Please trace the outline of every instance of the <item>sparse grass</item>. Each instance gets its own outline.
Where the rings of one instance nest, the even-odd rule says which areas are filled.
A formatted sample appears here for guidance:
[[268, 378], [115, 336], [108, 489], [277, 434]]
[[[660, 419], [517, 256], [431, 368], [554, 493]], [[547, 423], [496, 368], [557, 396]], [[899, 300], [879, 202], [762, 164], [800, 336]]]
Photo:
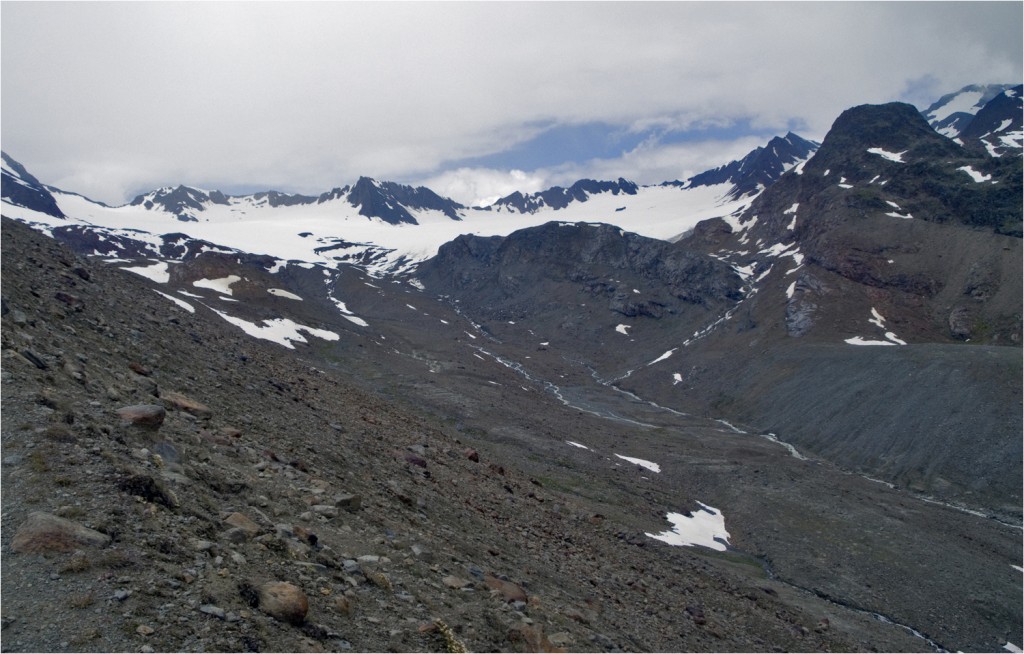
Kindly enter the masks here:
[[28, 456], [29, 468], [34, 472], [42, 474], [49, 471], [50, 469], [46, 454], [40, 450], [35, 450]]
[[[86, 571], [91, 568], [93, 564], [89, 557], [84, 554], [75, 554], [63, 564], [59, 570], [60, 573], [74, 573]], [[73, 600], [71, 605], [74, 605]]]
[[67, 443], [75, 442], [76, 438], [72, 430], [65, 425], [61, 424], [56, 424], [47, 427], [42, 433], [45, 437], [58, 442]]
[[[69, 603], [71, 607], [79, 609], [87, 608], [88, 607], [95, 603], [95, 597], [93, 591], [89, 591], [85, 593], [71, 596]], [[92, 636], [86, 639], [94, 638], [97, 636]]]
[[96, 627], [91, 627], [86, 629], [71, 639], [71, 644], [77, 646], [83, 645], [92, 640], [100, 638], [101, 632]]

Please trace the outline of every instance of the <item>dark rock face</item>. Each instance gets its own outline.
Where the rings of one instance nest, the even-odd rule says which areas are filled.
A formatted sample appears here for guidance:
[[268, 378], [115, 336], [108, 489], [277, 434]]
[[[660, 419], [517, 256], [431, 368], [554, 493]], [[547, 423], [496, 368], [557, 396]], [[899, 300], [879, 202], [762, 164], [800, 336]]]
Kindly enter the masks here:
[[173, 189], [163, 189], [147, 194], [138, 196], [129, 204], [133, 206], [143, 206], [147, 209], [152, 209], [157, 206], [174, 215], [183, 222], [194, 222], [198, 221], [196, 214], [204, 211], [207, 203], [228, 205], [228, 197], [219, 191], [212, 191], [208, 192], [181, 185]]
[[576, 182], [568, 188], [556, 186], [541, 192], [525, 195], [518, 191], [495, 202], [492, 206], [513, 209], [521, 213], [533, 213], [544, 207], [549, 207], [556, 210], [565, 208], [573, 202], [586, 202], [590, 196], [603, 193], [635, 195], [638, 188], [635, 183], [619, 178], [616, 182], [585, 179]]
[[463, 205], [439, 196], [431, 190], [424, 187], [415, 188], [390, 182], [379, 182], [362, 176], [347, 194], [348, 201], [355, 207], [359, 207], [359, 214], [372, 218], [378, 218], [390, 224], [418, 224], [408, 208], [437, 210], [453, 220], [461, 220], [457, 210], [464, 209]]
[[[436, 257], [421, 265], [416, 274], [430, 289], [442, 293], [457, 293], [461, 300], [482, 308], [490, 306], [490, 315], [497, 316], [514, 307], [518, 313], [536, 315], [551, 311], [563, 314], [561, 299], [568, 288], [605, 300], [608, 309], [626, 316], [642, 315], [657, 318], [666, 312], [673, 313], [684, 311], [686, 306], [716, 307], [739, 299], [741, 279], [727, 265], [673, 244], [639, 236], [609, 225], [580, 223], [570, 224], [553, 222], [534, 228], [520, 230], [506, 237], [481, 238], [466, 234], [443, 246]], [[633, 286], [656, 287], [661, 293], [635, 300]], [[553, 296], [546, 296], [537, 290], [550, 287]]]
[[668, 185], [692, 187], [730, 183], [734, 186], [728, 196], [735, 198], [753, 194], [775, 182], [789, 166], [806, 159], [817, 150], [820, 145], [790, 132], [784, 137], [775, 137], [765, 146], [757, 148], [741, 159], [692, 177], [684, 183], [667, 181]]
[[0, 190], [2, 197], [13, 204], [31, 209], [59, 218], [65, 217], [52, 195], [45, 187], [18, 162], [5, 153], [1, 153], [5, 169], [0, 174]]

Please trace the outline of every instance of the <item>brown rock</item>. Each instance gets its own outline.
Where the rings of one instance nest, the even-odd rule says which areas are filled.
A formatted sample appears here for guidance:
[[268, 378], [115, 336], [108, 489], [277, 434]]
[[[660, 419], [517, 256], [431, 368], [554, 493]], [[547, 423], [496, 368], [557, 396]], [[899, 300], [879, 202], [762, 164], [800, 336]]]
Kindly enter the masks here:
[[259, 592], [259, 607], [262, 611], [279, 620], [295, 625], [301, 625], [305, 620], [308, 609], [308, 600], [302, 591], [296, 586], [287, 582], [270, 582], [260, 587]]
[[205, 405], [180, 393], [171, 391], [161, 393], [160, 397], [166, 402], [177, 408], [197, 417], [205, 419], [212, 417], [212, 410]]
[[141, 364], [137, 362], [131, 362], [128, 367], [134, 372], [140, 375], [147, 377], [151, 375], [151, 371], [150, 371]]
[[106, 535], [75, 522], [43, 512], [33, 512], [19, 528], [13, 538], [11, 548], [12, 552], [33, 553], [60, 551], [71, 551], [85, 547], [103, 547], [110, 543], [110, 538]]
[[464, 588], [471, 585], [472, 582], [450, 575], [443, 578], [443, 583], [450, 588], [457, 589]]
[[511, 582], [499, 579], [491, 575], [485, 577], [485, 584], [490, 588], [499, 591], [505, 602], [513, 602], [518, 601], [527, 602], [528, 598], [526, 592], [519, 586]]
[[471, 448], [467, 448], [464, 452], [465, 457], [473, 462], [479, 462], [479, 453], [475, 449]]
[[165, 419], [166, 411], [162, 405], [132, 405], [118, 409], [117, 414], [126, 422], [137, 425], [151, 427], [159, 427]]
[[262, 530], [259, 525], [242, 513], [234, 512], [224, 519], [225, 523], [234, 527], [239, 528], [246, 532], [250, 537], [254, 537], [259, 534]]

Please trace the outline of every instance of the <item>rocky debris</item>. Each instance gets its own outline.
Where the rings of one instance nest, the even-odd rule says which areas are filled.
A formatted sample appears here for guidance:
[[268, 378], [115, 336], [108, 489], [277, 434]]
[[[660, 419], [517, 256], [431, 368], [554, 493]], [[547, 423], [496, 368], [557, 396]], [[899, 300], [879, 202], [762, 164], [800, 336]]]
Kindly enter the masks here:
[[302, 590], [289, 582], [268, 582], [259, 588], [259, 598], [258, 605], [261, 610], [276, 619], [295, 625], [300, 625], [305, 621], [309, 606], [308, 600]]
[[[697, 421], [676, 429], [637, 429], [559, 407], [539, 393], [518, 390], [500, 370], [486, 373], [503, 384], [501, 406], [471, 396], [485, 386], [476, 370], [469, 386], [438, 377], [407, 392], [408, 371], [422, 364], [395, 355], [387, 376], [374, 378], [380, 360], [358, 361], [357, 336], [339, 343], [339, 365], [323, 366], [311, 349], [300, 359], [276, 346], [251, 340], [214, 315], [179, 313], [142, 278], [68, 256], [69, 263], [89, 268], [94, 284], [74, 288], [85, 308], [74, 312], [52, 295], [66, 266], [48, 254], [61, 248], [3, 224], [4, 303], [27, 317], [22, 327], [3, 316], [2, 543], [8, 553], [17, 525], [37, 509], [87, 525], [111, 537], [109, 546], [40, 556], [2, 556], [4, 649], [41, 651], [434, 651], [461, 646], [483, 652], [566, 648], [599, 651], [917, 650], [923, 643], [905, 631], [786, 586], [782, 572], [766, 580], [763, 561], [831, 592], [843, 578], [883, 600], [896, 620], [909, 609], [894, 596], [886, 576], [929, 591], [929, 609], [951, 620], [941, 644], [966, 648], [992, 625], [1020, 617], [991, 618], [940, 593], [884, 544], [908, 549], [932, 571], [956, 568], [913, 547], [928, 522], [951, 538], [926, 538], [931, 552], [970, 535], [974, 559], [959, 562], [980, 579], [962, 583], [971, 596], [981, 587], [1000, 602], [980, 604], [987, 611], [1017, 608], [990, 563], [1006, 549], [983, 522], [891, 493], [884, 486], [791, 459], [781, 447], [754, 437], [731, 439]], [[658, 544], [642, 534], [660, 530], [682, 496], [707, 501], [724, 512], [734, 548], [722, 555]], [[117, 407], [152, 402], [154, 387], [175, 389], [217, 410], [200, 421], [168, 402], [165, 421], [140, 444], [119, 421]], [[558, 434], [576, 434], [596, 451], [628, 453], [622, 442], [665, 467], [652, 482], [581, 451], [579, 461]], [[289, 583], [306, 601], [302, 622], [272, 616], [261, 603], [261, 582]], [[849, 567], [858, 554], [843, 543], [894, 562], [875, 578]], [[451, 409], [417, 404], [422, 390], [465, 394], [467, 406]], [[821, 546], [821, 558], [783, 551], [778, 541], [795, 528], [796, 538]], [[712, 629], [679, 624], [684, 606], [703, 606]], [[661, 458], [668, 436], [686, 440], [688, 454]], [[899, 515], [904, 529], [882, 531], [880, 508]], [[50, 367], [41, 370], [17, 354], [29, 345]], [[236, 512], [260, 527], [258, 533], [224, 521]], [[431, 473], [396, 456], [403, 450], [428, 462]], [[649, 547], [624, 547], [619, 532], [647, 541]], [[799, 504], [779, 510], [783, 485]], [[322, 271], [311, 270], [310, 288], [323, 288]], [[749, 599], [752, 584], [777, 589]], [[443, 582], [449, 575], [468, 583], [455, 590]], [[485, 466], [463, 455], [468, 446], [477, 450]], [[127, 364], [138, 361], [152, 374], [145, 378]], [[489, 586], [485, 574], [519, 589]], [[809, 484], [805, 475], [827, 477], [828, 485]], [[829, 630], [814, 630], [824, 614], [832, 620]], [[312, 510], [333, 504], [335, 517]], [[813, 529], [827, 529], [828, 539], [814, 538]], [[543, 485], [544, 503], [529, 496]], [[883, 601], [856, 596], [865, 607]], [[436, 623], [450, 624], [451, 642]], [[736, 460], [758, 466], [757, 477]]]
[[159, 427], [164, 421], [166, 414], [165, 408], [160, 405], [144, 404], [142, 405], [134, 405], [123, 407], [117, 410], [117, 414], [126, 422], [136, 425], [147, 427]]
[[15, 534], [10, 546], [13, 552], [24, 553], [36, 553], [73, 551], [83, 547], [102, 548], [109, 544], [111, 540], [109, 536], [70, 520], [42, 512], [32, 512], [21, 525]]

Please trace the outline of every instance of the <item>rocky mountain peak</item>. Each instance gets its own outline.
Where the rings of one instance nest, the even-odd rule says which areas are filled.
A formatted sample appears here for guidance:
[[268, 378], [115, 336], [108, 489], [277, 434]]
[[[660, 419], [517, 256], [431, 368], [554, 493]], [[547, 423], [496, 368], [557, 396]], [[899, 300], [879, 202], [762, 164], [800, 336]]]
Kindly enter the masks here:
[[371, 218], [378, 218], [390, 224], [419, 224], [409, 209], [437, 210], [453, 220], [462, 220], [458, 212], [465, 207], [449, 198], [444, 198], [425, 187], [413, 187], [390, 182], [381, 182], [365, 176], [360, 178], [348, 193], [347, 199], [354, 207], [359, 207], [359, 214]]
[[12, 204], [32, 209], [59, 218], [65, 217], [49, 190], [17, 161], [2, 151], [2, 173], [0, 173], [0, 186], [3, 198]]
[[687, 187], [707, 186], [728, 183], [733, 187], [728, 196], [733, 199], [755, 195], [772, 184], [788, 169], [811, 156], [818, 149], [818, 144], [790, 132], [783, 137], [775, 136], [764, 146], [760, 146], [740, 159], [689, 178], [685, 183], [671, 182], [666, 184]]

